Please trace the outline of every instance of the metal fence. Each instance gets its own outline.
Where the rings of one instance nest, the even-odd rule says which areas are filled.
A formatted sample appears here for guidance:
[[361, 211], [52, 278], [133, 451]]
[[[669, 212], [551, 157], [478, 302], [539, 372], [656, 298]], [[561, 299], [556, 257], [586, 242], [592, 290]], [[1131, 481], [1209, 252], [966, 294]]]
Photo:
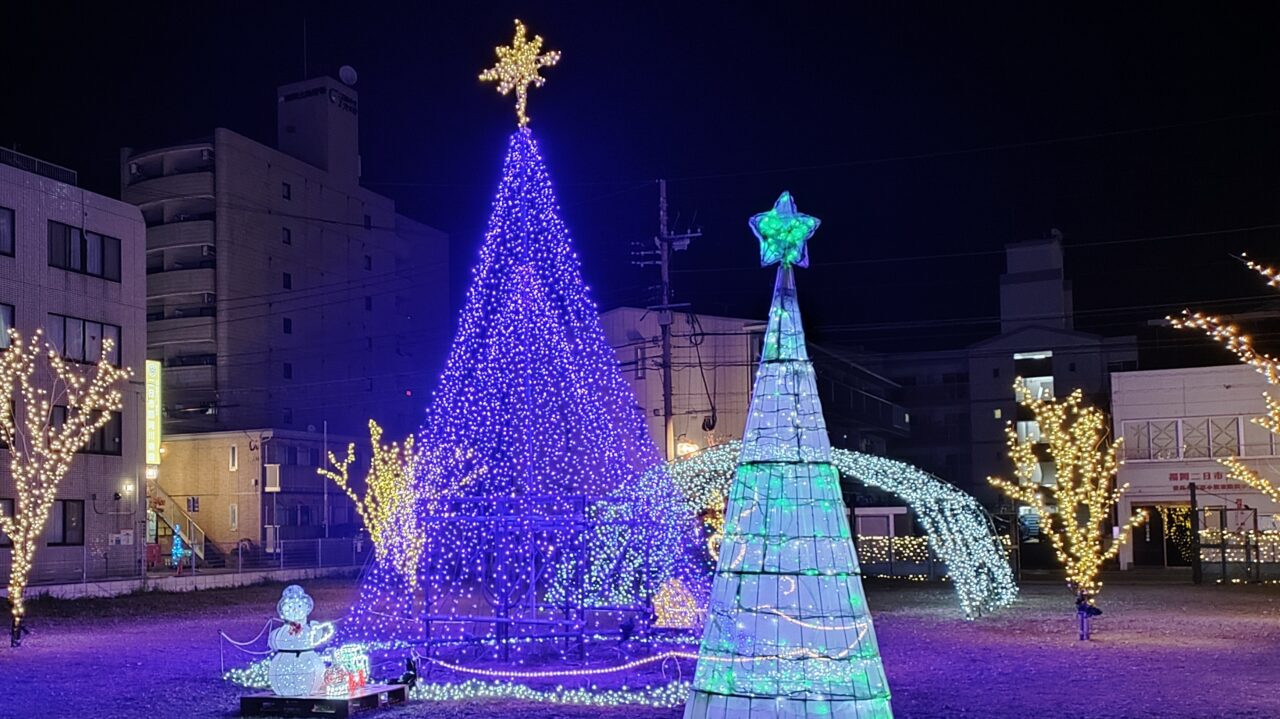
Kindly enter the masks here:
[[1280, 532], [1251, 530], [1237, 531], [1214, 529], [1202, 529], [1200, 533], [1200, 569], [1204, 581], [1223, 583], [1269, 583], [1280, 582]]
[[235, 572], [356, 566], [363, 565], [372, 550], [372, 542], [364, 538], [347, 538], [278, 540], [270, 550], [262, 545], [243, 541], [238, 543], [225, 543], [206, 542], [205, 560], [196, 562], [196, 572], [229, 571]]
[[[372, 549], [372, 544], [365, 538], [310, 539], [283, 540], [276, 543], [274, 552], [267, 552], [259, 545], [248, 542], [225, 544], [206, 542], [204, 559], [188, 554], [182, 559], [181, 574], [213, 574], [295, 569], [358, 567], [364, 564]], [[179, 570], [167, 544], [139, 544], [98, 547], [91, 544], [73, 547], [58, 546], [37, 548], [28, 586], [51, 585], [152, 578], [177, 574]], [[10, 551], [0, 550], [0, 573], [7, 578], [10, 565]]]

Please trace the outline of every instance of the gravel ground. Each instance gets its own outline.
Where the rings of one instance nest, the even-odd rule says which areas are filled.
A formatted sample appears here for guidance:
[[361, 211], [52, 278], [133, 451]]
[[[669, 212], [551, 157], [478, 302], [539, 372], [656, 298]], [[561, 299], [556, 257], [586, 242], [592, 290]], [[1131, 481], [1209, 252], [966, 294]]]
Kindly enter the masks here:
[[[924, 719], [951, 717], [1106, 717], [1111, 718], [1280, 717], [1280, 586], [1195, 587], [1169, 584], [1128, 584], [1110, 581], [1100, 602], [1107, 614], [1096, 621], [1094, 641], [1077, 642], [1070, 596], [1058, 583], [1027, 584], [1016, 607], [975, 622], [959, 621], [949, 588], [912, 583], [869, 583], [868, 590], [897, 718]], [[235, 717], [241, 689], [221, 682], [217, 629], [244, 639], [255, 635], [274, 608], [281, 586], [266, 586], [180, 595], [137, 595], [109, 600], [37, 601], [30, 607], [32, 633], [19, 650], [0, 645], [0, 718]], [[559, 717], [676, 718], [681, 710], [570, 708], [505, 701], [411, 705], [373, 715], [388, 718], [520, 717], [524, 719]], [[352, 596], [354, 581], [326, 580], [306, 584], [317, 603], [314, 618], [339, 617]]]

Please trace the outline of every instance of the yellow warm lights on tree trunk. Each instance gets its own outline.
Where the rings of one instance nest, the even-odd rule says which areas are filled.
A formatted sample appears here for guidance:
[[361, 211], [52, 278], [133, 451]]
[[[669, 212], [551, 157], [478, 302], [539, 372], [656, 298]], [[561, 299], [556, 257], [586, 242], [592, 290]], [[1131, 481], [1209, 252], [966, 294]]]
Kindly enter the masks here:
[[[58, 486], [70, 469], [75, 453], [87, 445], [94, 433], [110, 422], [112, 413], [121, 411], [123, 404], [120, 386], [130, 375], [130, 370], [116, 367], [108, 360], [114, 343], [104, 338], [101, 357], [95, 366], [66, 362], [56, 348], [45, 342], [39, 330], [27, 344], [17, 330], [9, 329], [10, 346], [0, 354], [0, 389], [11, 401], [0, 401], [0, 437], [8, 448], [15, 499], [13, 516], [0, 515], [0, 528], [11, 542], [11, 563], [8, 590], [12, 618], [13, 643], [19, 642], [20, 624], [25, 611], [24, 596], [36, 550], [56, 498]], [[55, 421], [55, 407], [66, 407]]]
[[[1040, 428], [1041, 442], [1020, 438], [1012, 422], [1006, 425], [1006, 434], [1016, 482], [990, 476], [989, 481], [1008, 496], [1031, 507], [1039, 515], [1044, 533], [1049, 537], [1058, 559], [1066, 570], [1068, 582], [1074, 590], [1092, 598], [1101, 590], [1100, 572], [1103, 564], [1115, 557], [1132, 530], [1146, 520], [1146, 513], [1138, 512], [1124, 521], [1117, 538], [1108, 542], [1105, 533], [1113, 510], [1129, 485], [1115, 486], [1120, 442], [1110, 443], [1106, 416], [1101, 410], [1084, 404], [1082, 391], [1077, 390], [1063, 400], [1036, 396], [1019, 377], [1014, 386], [1020, 404], [1032, 411]], [[1056, 473], [1052, 484], [1043, 485], [1036, 482], [1040, 462], [1052, 459]], [[1046, 458], [1037, 453], [1037, 446], [1045, 446]]]
[[474, 470], [452, 486], [441, 486], [439, 465], [428, 452], [416, 445], [411, 435], [401, 443], [382, 444], [383, 429], [371, 419], [369, 425], [372, 454], [363, 498], [356, 492], [348, 472], [355, 459], [355, 444], [348, 444], [346, 457], [340, 460], [330, 451], [327, 459], [334, 469], [318, 468], [317, 473], [330, 479], [351, 498], [369, 533], [378, 562], [400, 572], [413, 590], [418, 588], [418, 568], [425, 547], [426, 533], [418, 507], [420, 496], [426, 502], [421, 510], [430, 514], [444, 512], [441, 501], [483, 473], [483, 469]]

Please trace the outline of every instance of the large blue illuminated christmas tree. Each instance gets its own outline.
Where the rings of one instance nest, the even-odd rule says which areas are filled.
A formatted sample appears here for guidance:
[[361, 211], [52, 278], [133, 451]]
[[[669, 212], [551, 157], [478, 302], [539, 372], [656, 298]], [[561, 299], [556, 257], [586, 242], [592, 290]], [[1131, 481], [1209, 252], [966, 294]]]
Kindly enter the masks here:
[[499, 64], [480, 77], [500, 81], [499, 90], [517, 90], [519, 127], [510, 137], [499, 186], [452, 347], [418, 443], [426, 454], [421, 475], [421, 531], [427, 542], [417, 577], [407, 578], [380, 566], [371, 570], [352, 618], [380, 638], [468, 640], [480, 636], [502, 641], [520, 639], [520, 625], [561, 629], [598, 631], [627, 618], [587, 618], [580, 610], [601, 607], [629, 609], [643, 620], [658, 593], [678, 579], [682, 591], [705, 594], [705, 574], [695, 558], [696, 520], [664, 472], [641, 477], [662, 462], [631, 390], [622, 377], [583, 278], [546, 167], [524, 111], [526, 86], [542, 84], [536, 69], [556, 63], [558, 53], [539, 54], [541, 38], [527, 39], [519, 21], [513, 46], [498, 49]]
[[842, 497], [800, 317], [793, 268], [807, 266], [806, 243], [820, 221], [797, 211], [790, 195], [784, 192], [772, 210], [752, 217], [751, 226], [761, 243], [761, 265], [780, 264], [742, 448], [728, 503], [724, 531], [692, 693], [685, 710], [685, 719], [777, 717], [888, 719], [892, 716], [887, 686]]

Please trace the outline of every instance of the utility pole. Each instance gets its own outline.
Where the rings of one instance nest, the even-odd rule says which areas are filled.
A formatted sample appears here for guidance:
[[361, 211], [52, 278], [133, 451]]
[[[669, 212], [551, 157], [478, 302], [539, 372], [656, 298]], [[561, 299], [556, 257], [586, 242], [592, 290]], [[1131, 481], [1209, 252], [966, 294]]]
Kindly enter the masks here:
[[661, 273], [660, 304], [651, 306], [646, 309], [657, 311], [661, 333], [661, 356], [665, 455], [668, 460], [675, 459], [675, 448], [673, 394], [673, 377], [671, 335], [673, 320], [673, 309], [687, 307], [687, 303], [672, 305], [671, 295], [670, 269], [672, 252], [686, 250], [691, 240], [701, 236], [701, 230], [692, 230], [681, 233], [673, 233], [669, 227], [666, 180], [659, 180], [659, 233], [654, 238], [657, 252], [636, 252], [632, 254], [642, 258], [658, 254], [657, 262], [641, 260], [634, 263], [639, 266], [659, 263]]
[[[324, 481], [324, 539], [329, 539], [329, 481], [327, 476]], [[324, 420], [324, 449], [320, 449], [320, 466], [324, 467], [329, 460], [329, 420]]]

